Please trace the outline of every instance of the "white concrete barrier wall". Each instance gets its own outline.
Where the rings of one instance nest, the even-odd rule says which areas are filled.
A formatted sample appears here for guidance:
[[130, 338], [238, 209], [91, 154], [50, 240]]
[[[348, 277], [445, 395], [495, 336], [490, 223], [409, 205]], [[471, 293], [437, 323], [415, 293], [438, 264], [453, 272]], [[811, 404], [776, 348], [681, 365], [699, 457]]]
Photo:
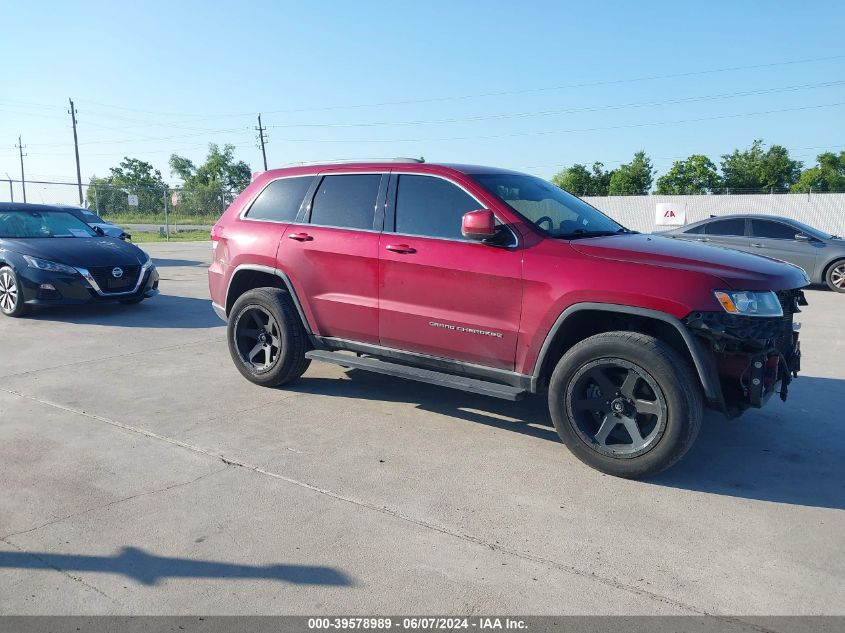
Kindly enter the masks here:
[[687, 224], [715, 215], [719, 216], [737, 213], [754, 213], [776, 215], [795, 219], [827, 232], [845, 237], [845, 193], [814, 194], [806, 194], [662, 196], [658, 195], [640, 196], [629, 196], [583, 197], [586, 201], [629, 228], [643, 232], [670, 229], [674, 227], [656, 227], [655, 222], [655, 210], [658, 203], [685, 203]]

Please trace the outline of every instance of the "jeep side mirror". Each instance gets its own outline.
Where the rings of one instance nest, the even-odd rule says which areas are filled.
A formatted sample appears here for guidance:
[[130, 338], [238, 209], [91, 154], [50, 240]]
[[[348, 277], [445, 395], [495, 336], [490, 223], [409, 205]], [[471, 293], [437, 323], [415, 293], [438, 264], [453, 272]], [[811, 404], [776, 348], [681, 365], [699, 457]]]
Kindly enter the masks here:
[[468, 239], [480, 241], [488, 240], [495, 237], [497, 233], [495, 223], [495, 218], [492, 211], [484, 209], [467, 212], [462, 216], [461, 231], [463, 236]]

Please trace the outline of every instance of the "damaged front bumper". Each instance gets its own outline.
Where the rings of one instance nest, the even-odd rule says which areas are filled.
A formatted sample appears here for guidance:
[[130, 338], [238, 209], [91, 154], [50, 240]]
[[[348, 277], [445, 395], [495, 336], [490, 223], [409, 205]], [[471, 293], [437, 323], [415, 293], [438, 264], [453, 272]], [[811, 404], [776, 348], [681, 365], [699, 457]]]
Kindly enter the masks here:
[[721, 387], [720, 397], [708, 401], [708, 405], [719, 410], [729, 417], [736, 417], [750, 407], [760, 407], [776, 392], [784, 402], [787, 398], [789, 385], [799, 372], [801, 355], [798, 331], [800, 326], [794, 320], [794, 316], [807, 302], [801, 289], [777, 292], [784, 316], [772, 317], [747, 316], [722, 312], [693, 312], [684, 319], [684, 323], [695, 336], [696, 342], [708, 365], [707, 370]]

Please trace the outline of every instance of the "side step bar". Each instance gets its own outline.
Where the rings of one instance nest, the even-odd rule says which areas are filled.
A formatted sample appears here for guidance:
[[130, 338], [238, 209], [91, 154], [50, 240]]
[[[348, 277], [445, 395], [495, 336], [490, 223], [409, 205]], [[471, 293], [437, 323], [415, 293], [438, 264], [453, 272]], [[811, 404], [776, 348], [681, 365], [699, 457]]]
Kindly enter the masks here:
[[406, 366], [370, 357], [361, 357], [342, 352], [312, 350], [305, 354], [306, 358], [338, 365], [349, 368], [360, 369], [383, 374], [465, 391], [512, 401], [520, 400], [527, 394], [526, 390], [502, 384], [419, 368]]

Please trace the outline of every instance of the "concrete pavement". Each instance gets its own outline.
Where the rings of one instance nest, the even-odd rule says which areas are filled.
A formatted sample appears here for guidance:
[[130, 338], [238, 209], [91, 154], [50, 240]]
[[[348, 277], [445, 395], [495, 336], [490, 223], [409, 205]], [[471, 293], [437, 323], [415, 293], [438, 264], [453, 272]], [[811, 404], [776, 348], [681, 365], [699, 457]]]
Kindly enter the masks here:
[[809, 291], [803, 322], [804, 370], [785, 404], [775, 401], [731, 423], [709, 413], [697, 444], [679, 465], [652, 481], [630, 482], [598, 474], [574, 459], [558, 441], [541, 398], [511, 403], [315, 363], [300, 381], [284, 389], [262, 389], [243, 380], [228, 358], [223, 325], [209, 308], [204, 267], [211, 252], [207, 243], [145, 244], [160, 266], [162, 295], [138, 306], [105, 306], [43, 312], [28, 320], [0, 321], [0, 614], [313, 614], [332, 613], [737, 614], [845, 614], [841, 598], [845, 582], [845, 431], [840, 405], [845, 399], [845, 297], [822, 290]]

